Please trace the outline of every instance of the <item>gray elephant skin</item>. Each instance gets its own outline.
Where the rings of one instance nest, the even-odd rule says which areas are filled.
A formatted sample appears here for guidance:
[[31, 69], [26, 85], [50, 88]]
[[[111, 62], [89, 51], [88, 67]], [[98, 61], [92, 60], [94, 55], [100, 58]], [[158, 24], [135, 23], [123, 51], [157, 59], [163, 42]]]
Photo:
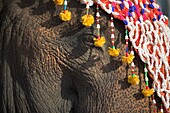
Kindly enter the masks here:
[[[64, 22], [59, 19], [58, 15], [63, 9], [62, 5], [56, 8], [52, 0], [0, 0], [0, 113], [153, 113], [152, 98], [144, 98], [141, 91], [145, 86], [143, 74], [143, 63], [136, 54], [136, 56], [134, 61], [136, 66], [135, 69], [136, 74], [140, 76], [140, 84], [132, 87], [127, 81], [127, 76], [131, 74], [130, 66], [121, 62], [121, 58], [125, 53], [124, 27], [123, 22], [115, 19], [115, 46], [121, 50], [119, 57], [110, 57], [107, 52], [108, 48], [111, 44], [110, 35], [110, 29], [108, 24], [109, 20], [109, 16], [101, 10], [101, 28], [102, 34], [106, 39], [106, 44], [101, 48], [95, 47], [93, 44], [93, 39], [96, 35], [95, 25], [91, 27], [84, 27], [80, 22], [81, 16], [85, 14], [85, 6], [76, 1], [70, 0], [68, 7], [72, 14], [72, 18], [69, 22]], [[94, 15], [96, 10], [93, 6], [89, 12]]]

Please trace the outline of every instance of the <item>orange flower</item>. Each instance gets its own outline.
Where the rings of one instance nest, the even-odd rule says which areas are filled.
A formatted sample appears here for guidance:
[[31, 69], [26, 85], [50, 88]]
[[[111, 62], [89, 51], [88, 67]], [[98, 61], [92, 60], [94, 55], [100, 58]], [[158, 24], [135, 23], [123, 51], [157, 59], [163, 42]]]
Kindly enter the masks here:
[[92, 26], [92, 25], [94, 22], [94, 17], [91, 15], [87, 15], [87, 14], [83, 16], [82, 15], [81, 21], [84, 26], [88, 27]]
[[96, 38], [92, 39], [94, 40], [94, 45], [97, 47], [102, 47], [105, 43], [106, 41], [104, 37], [103, 37], [99, 38], [100, 39]]
[[119, 55], [120, 51], [120, 49], [110, 48], [109, 46], [108, 54], [109, 52], [110, 56], [114, 56], [117, 57]]
[[64, 1], [65, 0], [53, 0], [53, 2], [57, 5], [63, 5]]
[[135, 75], [129, 75], [128, 78], [128, 83], [132, 84], [133, 85], [138, 85], [140, 81], [139, 78], [139, 76]]
[[64, 10], [60, 12], [59, 16], [61, 20], [65, 21], [69, 21], [71, 18], [71, 12], [67, 10]]
[[122, 59], [123, 62], [126, 63], [130, 64], [133, 60], [134, 59], [134, 55], [130, 54], [127, 56], [123, 56]]
[[153, 88], [151, 89], [144, 89], [142, 90], [142, 94], [146, 97], [148, 97], [154, 94], [154, 89]]

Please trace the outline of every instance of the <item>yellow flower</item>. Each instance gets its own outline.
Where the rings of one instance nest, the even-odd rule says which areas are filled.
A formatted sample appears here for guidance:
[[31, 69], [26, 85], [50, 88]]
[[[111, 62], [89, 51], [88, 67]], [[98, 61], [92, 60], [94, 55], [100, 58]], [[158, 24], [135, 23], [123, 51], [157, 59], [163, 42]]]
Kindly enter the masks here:
[[125, 64], [126, 63], [130, 64], [133, 60], [134, 59], [134, 55], [130, 54], [126, 57], [127, 56], [123, 56], [122, 58], [122, 60]]
[[106, 41], [104, 37], [99, 38], [101, 39], [95, 38], [93, 38], [94, 42], [94, 45], [97, 47], [102, 47], [104, 45], [105, 41]]
[[128, 83], [132, 84], [133, 85], [138, 85], [140, 81], [139, 78], [139, 76], [135, 75], [129, 75], [128, 78]]
[[53, 0], [56, 5], [63, 5], [64, 1], [65, 0]]
[[85, 15], [81, 17], [81, 21], [84, 26], [88, 27], [92, 26], [92, 25], [94, 22], [94, 17], [91, 15], [86, 15], [88, 14]]
[[110, 56], [115, 56], [115, 57], [119, 55], [120, 51], [120, 49], [110, 48], [109, 46], [108, 54], [109, 52]]
[[67, 10], [63, 10], [65, 11], [60, 12], [59, 16], [61, 20], [65, 21], [69, 21], [71, 18], [71, 12]]
[[153, 88], [151, 89], [144, 89], [142, 90], [142, 94], [146, 97], [148, 97], [154, 94], [154, 89]]

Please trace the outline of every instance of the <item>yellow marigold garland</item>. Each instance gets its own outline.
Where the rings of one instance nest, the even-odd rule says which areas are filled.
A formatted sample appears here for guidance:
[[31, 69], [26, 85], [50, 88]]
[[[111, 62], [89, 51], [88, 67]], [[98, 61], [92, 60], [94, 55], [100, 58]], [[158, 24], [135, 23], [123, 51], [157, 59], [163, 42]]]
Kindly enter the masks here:
[[71, 18], [71, 12], [67, 10], [64, 10], [60, 12], [59, 16], [61, 20], [65, 21], [69, 21]]
[[94, 45], [97, 47], [102, 47], [105, 43], [106, 41], [104, 37], [100, 37], [102, 38], [93, 38], [94, 42]]
[[122, 56], [122, 60], [125, 64], [126, 63], [130, 64], [133, 60], [135, 57], [134, 55], [130, 54], [127, 56]]
[[128, 83], [132, 84], [133, 85], [138, 85], [140, 81], [139, 78], [139, 76], [138, 76], [134, 74], [135, 75], [129, 75], [128, 78]]
[[147, 88], [149, 89], [144, 89], [142, 90], [142, 94], [146, 97], [148, 97], [154, 94], [154, 89], [152, 87], [151, 89]]
[[63, 5], [64, 1], [65, 0], [53, 0], [53, 2], [57, 5]]
[[92, 26], [92, 25], [94, 22], [94, 18], [91, 14], [89, 15], [87, 14], [81, 17], [81, 21], [84, 26], [88, 27]]
[[120, 51], [120, 49], [117, 49], [109, 47], [109, 48], [108, 52], [110, 56], [118, 57], [117, 56], [119, 55]]

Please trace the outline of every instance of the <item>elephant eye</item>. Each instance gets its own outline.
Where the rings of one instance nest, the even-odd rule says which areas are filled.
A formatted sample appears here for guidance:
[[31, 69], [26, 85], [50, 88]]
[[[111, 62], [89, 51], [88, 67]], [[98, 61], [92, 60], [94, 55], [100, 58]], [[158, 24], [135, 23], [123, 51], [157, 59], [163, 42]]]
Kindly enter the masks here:
[[92, 34], [82, 34], [82, 38], [81, 36], [82, 40], [82, 44], [89, 46], [94, 46], [94, 42], [93, 38], [97, 37], [96, 36]]

